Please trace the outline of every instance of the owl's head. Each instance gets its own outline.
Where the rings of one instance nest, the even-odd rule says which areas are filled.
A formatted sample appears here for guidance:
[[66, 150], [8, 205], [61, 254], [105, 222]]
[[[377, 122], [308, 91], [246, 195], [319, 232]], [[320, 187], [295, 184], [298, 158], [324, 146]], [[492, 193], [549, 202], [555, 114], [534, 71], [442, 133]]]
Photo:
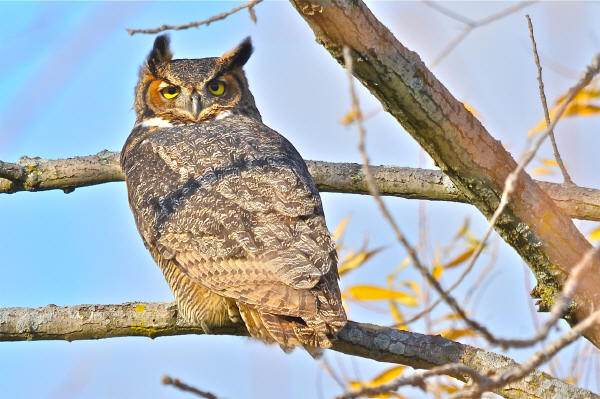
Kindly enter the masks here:
[[138, 123], [151, 120], [156, 123], [183, 124], [195, 123], [216, 118], [220, 119], [232, 115], [245, 115], [260, 120], [260, 115], [255, 104], [242, 68], [252, 53], [251, 39], [247, 38], [235, 48], [220, 57], [193, 59], [172, 59], [168, 35], [161, 35], [156, 38], [153, 48], [141, 69], [139, 79], [135, 91], [135, 107]]

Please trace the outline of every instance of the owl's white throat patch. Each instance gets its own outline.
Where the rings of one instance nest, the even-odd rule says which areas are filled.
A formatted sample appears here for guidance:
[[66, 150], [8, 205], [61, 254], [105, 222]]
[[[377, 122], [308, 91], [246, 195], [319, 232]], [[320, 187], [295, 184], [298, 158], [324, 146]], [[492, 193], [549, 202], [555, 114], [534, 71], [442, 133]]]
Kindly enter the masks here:
[[228, 117], [233, 115], [233, 112], [229, 110], [227, 110], [218, 114], [215, 118], [216, 120], [220, 120]]
[[145, 119], [135, 125], [135, 127], [173, 127], [174, 125], [168, 121], [164, 119], [158, 117], [155, 117], [151, 118]]

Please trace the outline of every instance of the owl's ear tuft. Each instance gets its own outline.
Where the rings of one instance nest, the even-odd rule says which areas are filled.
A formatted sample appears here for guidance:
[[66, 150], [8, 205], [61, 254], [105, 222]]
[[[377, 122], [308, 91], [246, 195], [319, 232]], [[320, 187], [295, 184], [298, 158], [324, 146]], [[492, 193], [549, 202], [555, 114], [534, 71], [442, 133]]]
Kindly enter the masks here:
[[253, 48], [250, 37], [246, 37], [237, 47], [224, 54], [217, 60], [217, 64], [224, 70], [231, 69], [238, 67], [242, 67], [248, 60], [253, 52]]
[[173, 55], [170, 48], [170, 38], [167, 34], [158, 36], [155, 40], [153, 48], [148, 56], [147, 60], [147, 64], [151, 72], [156, 75], [157, 70], [167, 63], [172, 59]]

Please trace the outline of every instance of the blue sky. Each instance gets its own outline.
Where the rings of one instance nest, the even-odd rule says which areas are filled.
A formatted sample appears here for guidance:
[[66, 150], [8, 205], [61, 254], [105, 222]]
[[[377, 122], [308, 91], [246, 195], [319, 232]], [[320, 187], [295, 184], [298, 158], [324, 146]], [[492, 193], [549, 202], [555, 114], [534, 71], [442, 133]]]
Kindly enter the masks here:
[[[125, 29], [201, 20], [240, 4], [232, 2], [24, 3], [1, 3], [0, 55], [0, 160], [14, 161], [23, 155], [53, 158], [92, 154], [104, 149], [119, 151], [133, 125], [133, 92], [139, 66], [150, 49], [155, 36], [126, 34]], [[78, 342], [34, 342], [0, 343], [2, 396], [9, 398], [131, 398], [176, 398], [189, 396], [159, 384], [164, 372], [226, 398], [288, 398], [331, 397], [339, 389], [305, 353], [299, 351], [287, 356], [277, 349], [244, 338], [187, 336], [155, 339], [131, 338]], [[67, 195], [59, 191], [0, 195], [0, 268], [0, 306], [33, 306], [136, 301], [170, 301], [172, 296], [160, 272], [141, 243], [130, 214], [123, 182], [78, 189]], [[244, 11], [207, 27], [170, 33], [176, 59], [221, 55], [250, 34], [256, 49], [245, 69], [264, 122], [290, 139], [306, 159], [359, 162], [355, 129], [338, 123], [349, 107], [346, 73], [314, 39], [312, 32], [287, 2], [266, 1], [255, 8], [259, 23], [255, 25]], [[432, 70], [457, 98], [475, 107], [488, 130], [516, 155], [523, 149], [526, 133], [542, 116], [524, 12], [532, 14], [549, 100], [564, 92], [600, 47], [599, 4], [589, 3], [540, 3], [475, 31], [447, 58]], [[344, 243], [357, 249], [368, 235], [372, 246], [386, 245], [386, 250], [362, 269], [343, 279], [342, 285], [380, 282], [406, 255], [397, 245], [369, 197], [324, 193], [323, 200], [330, 230], [347, 214], [352, 217]], [[514, 337], [532, 333], [521, 260], [502, 243], [493, 279], [478, 303], [476, 316], [497, 331]], [[372, 10], [404, 44], [430, 63], [452, 37], [460, 32], [461, 24], [418, 2], [368, 2]], [[363, 112], [379, 111], [366, 122], [368, 151], [374, 164], [419, 166], [419, 147], [361, 86], [359, 90]], [[557, 140], [576, 183], [598, 188], [600, 137], [597, 133], [598, 118], [561, 121]], [[481, 236], [486, 220], [468, 205], [428, 202], [426, 206], [431, 248], [445, 244], [468, 215], [475, 233]], [[417, 241], [417, 202], [395, 198], [385, 200], [413, 243]], [[447, 3], [448, 7], [476, 20], [507, 6], [501, 3]], [[355, 367], [365, 379], [383, 367], [374, 363], [330, 354], [333, 364], [338, 357], [351, 376]], [[350, 304], [350, 318], [389, 325], [390, 318]], [[550, 145], [543, 147], [540, 158], [550, 158]], [[405, 272], [405, 279], [417, 279], [410, 267]], [[522, 360], [527, 352], [515, 352], [512, 356]], [[486, 265], [485, 254], [474, 275]], [[423, 325], [415, 324], [414, 331], [424, 331]], [[594, 225], [581, 223], [584, 232]], [[556, 181], [557, 174], [545, 178]]]

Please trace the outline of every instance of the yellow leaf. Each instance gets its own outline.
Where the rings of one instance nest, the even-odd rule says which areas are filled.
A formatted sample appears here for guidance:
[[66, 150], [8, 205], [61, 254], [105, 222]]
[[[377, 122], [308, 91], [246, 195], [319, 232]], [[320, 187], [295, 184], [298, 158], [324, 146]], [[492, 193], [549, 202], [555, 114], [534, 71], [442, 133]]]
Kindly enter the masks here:
[[396, 302], [394, 300], [390, 300], [390, 312], [393, 318], [396, 323], [402, 323], [403, 321], [403, 317]]
[[410, 287], [415, 293], [419, 298], [424, 298], [423, 293], [420, 287], [416, 282], [411, 280], [408, 280], [403, 282], [403, 285]]
[[344, 125], [347, 125], [353, 122], [356, 118], [356, 112], [355, 114], [354, 110], [350, 110], [348, 113], [341, 118], [340, 118], [339, 122]]
[[433, 277], [437, 280], [440, 278], [444, 270], [444, 268], [445, 267], [437, 265], [439, 266], [434, 266], [432, 273]]
[[445, 315], [437, 319], [436, 318], [436, 322], [440, 322], [450, 320], [459, 320], [461, 317], [458, 315], [454, 313], [449, 313]]
[[477, 336], [477, 333], [468, 329], [459, 329], [449, 328], [444, 330], [439, 333], [442, 337], [452, 340], [455, 340], [461, 337], [466, 336]]
[[588, 240], [592, 242], [600, 240], [600, 227], [599, 227], [588, 234]]
[[450, 268], [458, 265], [462, 263], [470, 258], [474, 252], [476, 248], [477, 247], [473, 246], [460, 254], [452, 260], [445, 265], [444, 268]]
[[433, 266], [434, 264], [434, 269], [437, 267], [442, 267], [441, 263], [440, 262], [440, 252], [436, 247], [436, 250], [434, 255]]
[[396, 277], [398, 273], [402, 270], [409, 264], [410, 264], [410, 257], [407, 255], [401, 263], [386, 277], [388, 284], [392, 284]]
[[348, 288], [347, 292], [357, 300], [386, 300], [395, 299], [400, 303], [407, 306], [417, 306], [418, 302], [417, 298], [411, 295], [401, 292], [379, 287], [366, 285], [359, 285]]
[[595, 115], [600, 113], [600, 106], [589, 104], [572, 104], [568, 106], [564, 116], [588, 116]]
[[406, 366], [395, 366], [383, 372], [374, 378], [371, 382], [374, 386], [378, 386], [388, 382], [402, 374]]
[[[600, 97], [600, 90], [593, 85], [589, 85], [588, 87], [582, 89], [577, 93], [573, 99], [573, 101], [578, 103], [581, 102], [588, 102], [592, 100], [596, 99]], [[556, 105], [562, 104], [568, 95], [567, 93], [558, 98], [556, 101]], [[598, 81], [595, 82], [598, 83]]]
[[462, 103], [466, 110], [467, 110], [473, 114], [476, 118], [481, 119], [481, 117], [480, 113], [473, 108], [470, 104], [463, 102]]
[[[405, 368], [405, 366], [395, 366], [383, 372], [369, 381], [364, 382], [354, 381], [349, 382], [349, 385], [352, 389], [357, 390], [363, 387], [377, 387], [388, 382], [401, 375]], [[369, 397], [374, 398], [388, 398], [392, 396], [399, 398], [404, 398], [400, 395], [392, 392], [387, 392]]]
[[454, 239], [457, 239], [463, 236], [468, 232], [470, 223], [470, 218], [468, 217], [466, 217], [463, 223], [457, 232], [454, 237]]
[[332, 234], [332, 237], [333, 241], [338, 241], [344, 232], [351, 217], [347, 216], [346, 216], [339, 222], [334, 231]]
[[542, 159], [541, 162], [548, 166], [558, 166], [558, 162], [557, 164], [556, 160], [550, 159]]
[[437, 388], [442, 390], [448, 393], [454, 393], [458, 391], [459, 389], [459, 387], [455, 385], [451, 385], [439, 383], [440, 384], [435, 385], [435, 388], [433, 389]]
[[[583, 102], [573, 102], [568, 105], [563, 114], [563, 117], [582, 116], [591, 116], [595, 115], [600, 114], [600, 106]], [[529, 136], [532, 136], [540, 132], [544, 131], [547, 127], [546, 123], [545, 118], [542, 118], [538, 124], [534, 128], [529, 131]], [[553, 120], [557, 113], [560, 106], [560, 102], [550, 111], [549, 115], [551, 120]]]
[[[470, 245], [476, 247], [478, 246], [480, 242], [478, 238], [473, 234], [469, 231], [467, 231], [465, 239]], [[486, 245], [487, 244], [484, 244], [484, 248]]]
[[342, 276], [350, 271], [355, 269], [362, 265], [373, 256], [380, 252], [384, 247], [379, 247], [369, 251], [362, 250], [354, 255], [352, 251], [351, 253], [352, 255], [345, 258], [342, 264], [339, 266], [338, 271], [339, 275]]
[[550, 169], [549, 169], [545, 167], [538, 167], [531, 170], [530, 174], [531, 173], [533, 175], [544, 175], [549, 174], [551, 173]]
[[572, 385], [577, 383], [578, 382], [578, 378], [576, 377], [570, 377], [572, 378], [567, 378], [563, 380], [565, 383], [570, 384]]

